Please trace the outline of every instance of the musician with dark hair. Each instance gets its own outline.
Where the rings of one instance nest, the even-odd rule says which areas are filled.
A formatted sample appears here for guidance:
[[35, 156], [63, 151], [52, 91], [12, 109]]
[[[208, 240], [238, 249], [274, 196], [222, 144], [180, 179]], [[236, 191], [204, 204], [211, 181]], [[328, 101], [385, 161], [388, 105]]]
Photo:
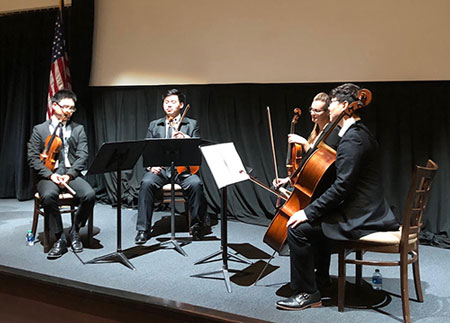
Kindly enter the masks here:
[[349, 115], [344, 113], [349, 105], [358, 99], [359, 87], [353, 84], [347, 83], [332, 90], [330, 94], [331, 102], [329, 108], [331, 122], [337, 120], [343, 115], [340, 123], [341, 129], [339, 133], [341, 139], [337, 148], [335, 165], [336, 169], [336, 178], [330, 187], [316, 199], [303, 209], [296, 212], [291, 216], [287, 224], [288, 228], [287, 242], [290, 248], [291, 276], [291, 287], [294, 292], [293, 296], [277, 302], [277, 308], [291, 310], [300, 310], [310, 307], [321, 307], [321, 290], [330, 285], [329, 269], [330, 261], [330, 241], [335, 240], [343, 240], [356, 239], [377, 231], [397, 230], [399, 225], [384, 197], [384, 192], [381, 181], [378, 157], [378, 145], [375, 138], [361, 120], [357, 114]]
[[[200, 137], [199, 127], [197, 121], [186, 117], [181, 120], [181, 116], [180, 112], [185, 103], [185, 95], [176, 89], [170, 89], [163, 96], [163, 109], [165, 113], [165, 117], [151, 121], [148, 127], [146, 138], [181, 138]], [[164, 185], [170, 182], [170, 168], [166, 167], [149, 167], [141, 182], [138, 201], [138, 213], [136, 226], [137, 234], [135, 238], [135, 244], [144, 244], [150, 237], [155, 193]], [[205, 212], [206, 204], [203, 192], [203, 184], [199, 176], [187, 171], [176, 175], [175, 182], [179, 184], [187, 194], [190, 208], [191, 220], [191, 226], [190, 231], [194, 240], [202, 239], [204, 234], [209, 232], [209, 223], [205, 223]]]
[[[34, 127], [28, 146], [28, 163], [37, 176], [37, 190], [43, 205], [44, 211], [48, 216], [50, 233], [54, 235], [56, 241], [46, 257], [50, 259], [58, 258], [68, 251], [69, 242], [63, 231], [63, 226], [58, 204], [60, 193], [68, 190], [67, 186], [75, 191], [75, 198], [79, 200], [80, 205], [74, 216], [69, 238], [70, 244], [74, 252], [81, 252], [83, 248], [79, 233], [80, 228], [83, 227], [92, 213], [95, 202], [95, 193], [91, 187], [81, 176], [81, 171], [86, 168], [88, 156], [87, 138], [83, 125], [70, 121], [71, 117], [76, 110], [75, 105], [77, 98], [71, 90], [61, 90], [52, 97], [53, 114], [50, 119]], [[46, 150], [46, 139], [54, 133], [61, 141], [61, 149], [54, 157], [56, 163], [49, 168], [46, 158], [42, 159]]]

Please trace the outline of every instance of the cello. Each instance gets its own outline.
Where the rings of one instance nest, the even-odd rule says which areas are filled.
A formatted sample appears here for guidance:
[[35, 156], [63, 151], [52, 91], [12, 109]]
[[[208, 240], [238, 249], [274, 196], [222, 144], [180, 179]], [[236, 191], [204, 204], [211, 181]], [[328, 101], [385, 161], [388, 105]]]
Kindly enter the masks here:
[[268, 228], [264, 237], [263, 241], [276, 251], [281, 252], [287, 236], [287, 223], [290, 217], [296, 212], [304, 208], [309, 204], [327, 188], [331, 185], [330, 173], [333, 172], [333, 165], [336, 159], [336, 151], [327, 145], [325, 142], [328, 137], [345, 115], [351, 116], [354, 111], [367, 105], [370, 103], [372, 96], [371, 92], [365, 88], [358, 91], [358, 100], [351, 103], [347, 107], [331, 125], [318, 144], [316, 149], [297, 169], [291, 176], [291, 179], [297, 178], [293, 186], [294, 190], [283, 206], [278, 209], [276, 214]]

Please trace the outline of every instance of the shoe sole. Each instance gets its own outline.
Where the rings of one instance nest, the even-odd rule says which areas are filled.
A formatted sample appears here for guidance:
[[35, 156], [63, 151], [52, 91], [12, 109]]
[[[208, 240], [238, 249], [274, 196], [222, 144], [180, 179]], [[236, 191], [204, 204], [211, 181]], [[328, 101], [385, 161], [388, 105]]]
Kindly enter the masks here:
[[320, 300], [319, 302], [311, 304], [306, 305], [302, 307], [289, 307], [277, 304], [276, 303], [276, 307], [282, 309], [286, 310], [295, 311], [303, 310], [309, 308], [318, 308], [322, 306], [322, 302]]
[[47, 255], [47, 259], [57, 259], [61, 257], [66, 253], [67, 253], [67, 249], [66, 251], [60, 254], [61, 255], [56, 255], [50, 256], [52, 255]]
[[135, 244], [138, 245], [142, 245], [146, 243], [148, 241], [140, 242], [142, 241], [137, 242], [139, 241], [135, 241]]

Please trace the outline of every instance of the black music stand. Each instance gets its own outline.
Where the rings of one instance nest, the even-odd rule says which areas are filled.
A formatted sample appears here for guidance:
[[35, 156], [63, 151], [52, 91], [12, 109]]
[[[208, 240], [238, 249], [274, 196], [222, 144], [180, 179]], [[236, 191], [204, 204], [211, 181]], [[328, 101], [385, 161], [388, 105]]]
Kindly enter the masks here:
[[199, 138], [166, 139], [158, 138], [151, 138], [146, 140], [147, 142], [143, 155], [143, 159], [144, 167], [161, 166], [170, 166], [171, 200], [171, 235], [169, 240], [162, 243], [160, 245], [172, 244], [176, 251], [187, 257], [187, 253], [182, 249], [175, 236], [175, 192], [174, 188], [176, 172], [175, 171], [175, 166], [193, 165], [197, 166], [201, 164], [201, 155], [199, 147], [204, 141]]
[[86, 264], [107, 262], [117, 260], [129, 268], [135, 271], [135, 268], [122, 252], [121, 241], [121, 171], [133, 168], [143, 151], [147, 143], [147, 140], [138, 140], [136, 141], [112, 142], [105, 143], [102, 145], [89, 169], [88, 174], [98, 174], [115, 171], [117, 175], [116, 188], [117, 194], [117, 248], [115, 252], [89, 260]]
[[[215, 146], [220, 149], [212, 147], [206, 148], [202, 147], [201, 150], [213, 175], [220, 192], [221, 198], [221, 249], [201, 259], [194, 263], [195, 265], [204, 263], [220, 254], [222, 258], [222, 271], [227, 291], [231, 294], [231, 284], [228, 271], [228, 259], [234, 257], [239, 261], [244, 263], [251, 264], [251, 262], [239, 255], [228, 252], [227, 225], [227, 186], [248, 179], [246, 171], [232, 143], [220, 144]], [[217, 273], [221, 271], [215, 271], [204, 274], [193, 276], [202, 276]]]

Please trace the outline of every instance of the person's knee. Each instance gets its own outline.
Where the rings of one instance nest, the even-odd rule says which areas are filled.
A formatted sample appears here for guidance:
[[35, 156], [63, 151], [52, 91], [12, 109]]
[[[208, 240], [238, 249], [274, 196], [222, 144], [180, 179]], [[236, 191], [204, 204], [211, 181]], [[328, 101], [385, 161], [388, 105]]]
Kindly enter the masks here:
[[40, 199], [41, 203], [44, 207], [54, 205], [52, 204], [57, 204], [59, 197], [59, 193], [57, 192], [45, 192], [47, 193], [40, 194]]
[[93, 189], [92, 189], [88, 191], [84, 198], [85, 201], [90, 203], [94, 203], [96, 198], [96, 197], [95, 193]]

